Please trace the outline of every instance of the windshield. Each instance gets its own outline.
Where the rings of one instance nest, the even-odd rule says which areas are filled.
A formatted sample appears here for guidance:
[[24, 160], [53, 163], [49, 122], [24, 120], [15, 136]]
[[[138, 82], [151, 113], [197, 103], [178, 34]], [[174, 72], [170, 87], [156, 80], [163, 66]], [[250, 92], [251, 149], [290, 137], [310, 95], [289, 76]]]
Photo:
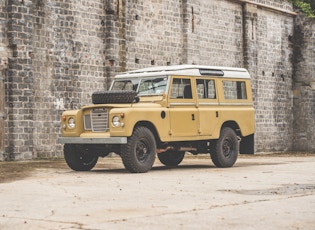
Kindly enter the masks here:
[[156, 77], [141, 79], [131, 79], [133, 80], [127, 79], [119, 80], [115, 80], [112, 86], [111, 90], [133, 90], [137, 92], [139, 96], [150, 95], [158, 95], [162, 94], [166, 92], [167, 80], [168, 78], [165, 76], [160, 76]]
[[131, 80], [127, 79], [129, 80], [124, 79], [126, 80], [115, 80], [112, 86], [111, 90], [132, 90], [137, 91], [138, 86], [140, 79]]
[[167, 77], [161, 77], [157, 78], [143, 79], [140, 81], [140, 84], [138, 90], [138, 95], [152, 95], [161, 94], [165, 93], [166, 89], [167, 81]]

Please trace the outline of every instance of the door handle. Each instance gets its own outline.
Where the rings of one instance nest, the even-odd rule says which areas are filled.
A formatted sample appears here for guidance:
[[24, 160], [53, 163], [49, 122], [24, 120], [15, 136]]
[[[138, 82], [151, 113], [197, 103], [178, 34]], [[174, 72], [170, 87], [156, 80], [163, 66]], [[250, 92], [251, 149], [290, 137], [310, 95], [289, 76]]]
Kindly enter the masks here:
[[192, 114], [192, 115], [192, 119], [194, 122], [195, 118], [194, 114]]
[[218, 119], [219, 116], [218, 111], [216, 111], [216, 116]]

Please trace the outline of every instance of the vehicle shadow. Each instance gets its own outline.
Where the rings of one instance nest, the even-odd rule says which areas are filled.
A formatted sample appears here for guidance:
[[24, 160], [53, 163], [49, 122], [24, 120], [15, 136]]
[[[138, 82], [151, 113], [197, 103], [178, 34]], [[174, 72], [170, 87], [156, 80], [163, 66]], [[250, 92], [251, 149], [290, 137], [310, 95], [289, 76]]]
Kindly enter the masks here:
[[[192, 164], [190, 165], [181, 165], [173, 167], [165, 166], [161, 165], [155, 166], [153, 166], [151, 170], [148, 172], [147, 173], [159, 171], [168, 172], [166, 171], [183, 170], [189, 170], [204, 169], [208, 169], [215, 168], [215, 166], [214, 165], [206, 164], [202, 165], [198, 164]], [[123, 167], [119, 168], [116, 166], [115, 168], [111, 167], [104, 167], [98, 166], [98, 167], [91, 170], [90, 173], [113, 173], [120, 174], [131, 173]]]
[[[152, 169], [148, 172], [153, 171], [159, 172], [158, 171], [164, 172], [178, 170], [183, 170], [187, 171], [201, 169], [211, 169], [224, 170], [228, 170], [238, 168], [243, 168], [256, 166], [269, 165], [274, 165], [287, 164], [284, 162], [281, 163], [277, 162], [259, 162], [259, 163], [252, 161], [254, 162], [240, 162], [235, 164], [234, 166], [226, 168], [219, 168], [212, 164], [188, 164], [171, 167], [170, 166], [158, 165], [152, 167]], [[103, 166], [105, 167], [99, 166], [90, 171], [96, 173], [131, 173], [123, 167], [123, 164], [121, 167], [115, 166], [115, 168], [109, 165]]]

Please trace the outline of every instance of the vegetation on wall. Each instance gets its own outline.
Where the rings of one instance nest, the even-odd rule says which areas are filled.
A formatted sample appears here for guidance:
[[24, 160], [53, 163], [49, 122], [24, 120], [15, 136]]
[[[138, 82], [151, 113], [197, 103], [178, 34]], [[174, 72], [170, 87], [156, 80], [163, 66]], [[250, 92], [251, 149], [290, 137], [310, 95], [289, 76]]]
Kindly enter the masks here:
[[293, 4], [294, 6], [298, 8], [303, 12], [309, 17], [315, 17], [315, 0], [290, 0]]

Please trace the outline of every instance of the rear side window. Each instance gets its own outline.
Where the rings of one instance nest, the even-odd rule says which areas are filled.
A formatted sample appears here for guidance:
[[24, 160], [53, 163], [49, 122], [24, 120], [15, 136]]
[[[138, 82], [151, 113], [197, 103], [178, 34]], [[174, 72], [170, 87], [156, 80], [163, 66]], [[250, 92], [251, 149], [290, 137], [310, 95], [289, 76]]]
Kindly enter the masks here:
[[197, 79], [196, 81], [197, 89], [198, 98], [201, 99], [216, 99], [216, 93], [215, 84], [214, 80]]
[[233, 100], [238, 99], [247, 99], [246, 85], [245, 81], [225, 81], [227, 80], [223, 81], [224, 98], [227, 99]]

